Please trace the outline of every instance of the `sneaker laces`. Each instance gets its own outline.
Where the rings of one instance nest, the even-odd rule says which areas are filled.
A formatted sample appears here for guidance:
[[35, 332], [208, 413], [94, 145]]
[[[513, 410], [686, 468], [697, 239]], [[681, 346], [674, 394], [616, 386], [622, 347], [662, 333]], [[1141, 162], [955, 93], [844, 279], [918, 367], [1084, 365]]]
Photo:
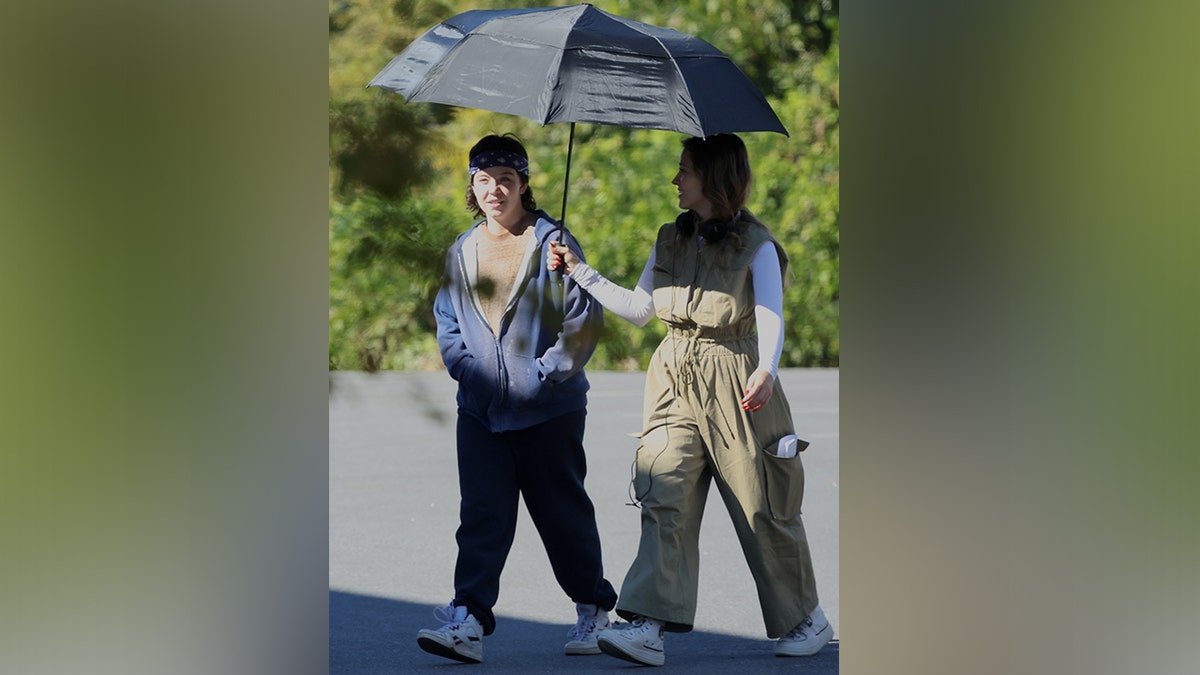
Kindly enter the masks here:
[[451, 603], [444, 607], [438, 607], [433, 610], [434, 618], [443, 623], [439, 630], [455, 629], [464, 622], [467, 616], [466, 607], [462, 608], [461, 616], [459, 616], [460, 607]]
[[580, 611], [576, 625], [568, 630], [568, 636], [573, 639], [582, 640], [595, 631], [596, 625], [600, 610], [597, 608], [591, 612]]
[[790, 631], [782, 637], [785, 639], [796, 639], [802, 637], [805, 629], [813, 626], [814, 622], [811, 616], [811, 614]]
[[[627, 623], [618, 623], [613, 625], [613, 629], [621, 630], [636, 631], [645, 629], [648, 630], [653, 630], [654, 626], [648, 623], [648, 618], [638, 615], [631, 621]], [[657, 633], [661, 636], [664, 629], [660, 621]]]

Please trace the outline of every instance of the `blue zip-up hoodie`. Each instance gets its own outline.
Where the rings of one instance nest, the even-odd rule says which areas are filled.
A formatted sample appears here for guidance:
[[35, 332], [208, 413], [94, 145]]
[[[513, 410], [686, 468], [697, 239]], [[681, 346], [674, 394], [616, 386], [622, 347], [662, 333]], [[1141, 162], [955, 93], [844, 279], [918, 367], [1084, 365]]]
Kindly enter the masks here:
[[481, 221], [459, 236], [447, 253], [444, 278], [434, 305], [439, 349], [450, 376], [459, 382], [457, 400], [460, 411], [476, 418], [494, 432], [522, 429], [586, 407], [589, 384], [583, 369], [595, 348], [603, 325], [602, 307], [567, 275], [555, 280], [545, 264], [546, 246], [562, 232], [562, 241], [582, 260], [584, 256], [575, 238], [540, 209], [534, 229], [535, 244], [520, 269], [502, 319], [498, 337], [493, 334], [480, 308], [477, 292], [477, 260], [474, 236]]

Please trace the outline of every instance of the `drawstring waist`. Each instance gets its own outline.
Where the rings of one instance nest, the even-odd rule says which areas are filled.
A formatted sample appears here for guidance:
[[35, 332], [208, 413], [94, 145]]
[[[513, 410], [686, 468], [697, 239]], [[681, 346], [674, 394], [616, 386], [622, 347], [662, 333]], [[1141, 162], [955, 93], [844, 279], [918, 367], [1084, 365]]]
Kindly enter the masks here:
[[703, 350], [713, 345], [740, 341], [755, 338], [752, 321], [738, 325], [711, 327], [691, 325], [668, 324], [666, 339], [675, 341], [677, 346], [673, 349], [674, 363], [680, 384], [689, 385], [694, 382], [698, 358]]
[[670, 338], [701, 341], [706, 342], [730, 342], [754, 337], [753, 324], [736, 325], [715, 327], [697, 326], [693, 325], [689, 326], [677, 324], [669, 325], [666, 337]]

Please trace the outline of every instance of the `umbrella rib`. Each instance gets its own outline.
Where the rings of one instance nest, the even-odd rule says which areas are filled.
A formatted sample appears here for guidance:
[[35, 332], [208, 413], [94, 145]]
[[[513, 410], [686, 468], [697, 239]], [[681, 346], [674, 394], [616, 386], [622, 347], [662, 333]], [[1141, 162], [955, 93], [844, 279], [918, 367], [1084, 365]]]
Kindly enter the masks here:
[[[683, 87], [687, 93], [689, 100], [693, 100], [689, 86], [687, 81], [679, 67], [677, 59], [671, 56], [671, 52], [662, 41], [659, 37], [645, 31], [637, 27], [625, 25], [656, 41], [668, 56], [666, 60], [670, 62], [672, 66], [675, 70]], [[699, 129], [702, 137], [706, 136], [700, 116], [700, 111], [693, 106], [697, 119]]]

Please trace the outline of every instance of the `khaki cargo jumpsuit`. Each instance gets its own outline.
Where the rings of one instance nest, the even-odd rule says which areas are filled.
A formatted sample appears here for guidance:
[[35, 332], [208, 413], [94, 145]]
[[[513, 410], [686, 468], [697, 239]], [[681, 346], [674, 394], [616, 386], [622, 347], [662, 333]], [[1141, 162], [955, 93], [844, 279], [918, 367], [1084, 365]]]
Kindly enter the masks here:
[[800, 514], [804, 477], [800, 456], [783, 460], [774, 455], [779, 439], [794, 432], [791, 411], [778, 381], [768, 404], [755, 413], [744, 411], [740, 405], [744, 385], [759, 362], [750, 263], [759, 245], [769, 241], [776, 247], [784, 272], [787, 264], [786, 254], [762, 224], [744, 212], [749, 223], [740, 246], [698, 245], [696, 236], [676, 242], [676, 225], [663, 225], [656, 242], [653, 297], [656, 314], [668, 325], [668, 332], [649, 363], [645, 392], [644, 428], [637, 454], [633, 489], [641, 505], [642, 533], [638, 551], [621, 589], [616, 612], [630, 621], [639, 614], [663, 621], [667, 631], [686, 632], [693, 628], [699, 580], [699, 529], [711, 479], [715, 482], [729, 513], [757, 588], [768, 637], [777, 638], [796, 626], [819, 605], [811, 558]]

